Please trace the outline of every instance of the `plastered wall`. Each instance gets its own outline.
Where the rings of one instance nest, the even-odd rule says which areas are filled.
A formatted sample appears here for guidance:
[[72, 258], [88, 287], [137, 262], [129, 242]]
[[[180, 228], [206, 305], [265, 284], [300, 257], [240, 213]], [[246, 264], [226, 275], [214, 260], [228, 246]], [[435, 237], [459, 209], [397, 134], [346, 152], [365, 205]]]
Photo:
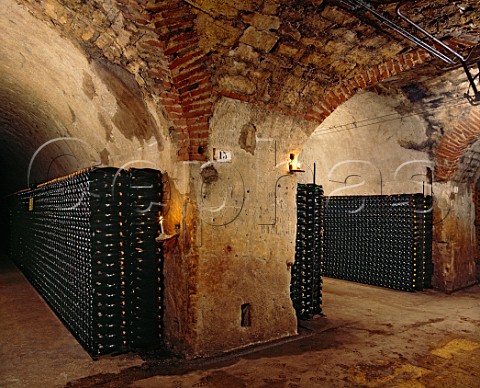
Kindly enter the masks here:
[[381, 96], [371, 92], [364, 92], [355, 96], [334, 111], [313, 133], [303, 147], [299, 159], [302, 167], [307, 172], [298, 179], [305, 183], [313, 181], [313, 168], [316, 163], [316, 183], [323, 185], [326, 195], [371, 195], [424, 192], [431, 194], [431, 187], [426, 168], [432, 169], [433, 164], [427, 151], [419, 151], [412, 149], [412, 144], [420, 144], [427, 139], [427, 125], [421, 117], [416, 115], [404, 115], [395, 110], [402, 102], [400, 97]]
[[[193, 324], [195, 335], [194, 355], [216, 353], [296, 334], [297, 324], [289, 293], [290, 279], [290, 265], [293, 261], [296, 227], [295, 198], [297, 177], [288, 173], [287, 163], [289, 152], [304, 141], [306, 136], [302, 129], [305, 123], [282, 115], [267, 113], [249, 104], [225, 98], [217, 103], [211, 123], [211, 149], [227, 151], [231, 157], [229, 162], [210, 161], [200, 165], [192, 166], [192, 191], [196, 196], [198, 219], [195, 235], [195, 244], [197, 252], [194, 274], [195, 292], [191, 297], [195, 318]], [[242, 322], [242, 308], [248, 306], [248, 322]]]
[[434, 184], [435, 202], [434, 211], [435, 229], [433, 249], [435, 262], [434, 287], [449, 293], [455, 290], [461, 289], [476, 283], [476, 263], [478, 252], [475, 228], [475, 204], [473, 200], [472, 186], [468, 184], [461, 184], [453, 182]]
[[[15, 159], [22, 174], [25, 170], [24, 186], [28, 183], [39, 183], [60, 175], [93, 165], [130, 165], [168, 169], [176, 158], [175, 151], [172, 159], [167, 123], [161, 112], [152, 101], [144, 97], [133, 76], [119, 67], [99, 58], [91, 58], [81, 49], [62, 37], [46, 24], [35, 18], [15, 2], [2, 2], [0, 22], [2, 33], [0, 40], [0, 74], [2, 81], [0, 88], [0, 100], [2, 104], [2, 116], [7, 118], [1, 125], [2, 138], [16, 151], [12, 158], [2, 161], [8, 164]], [[30, 162], [30, 181], [27, 176]]]

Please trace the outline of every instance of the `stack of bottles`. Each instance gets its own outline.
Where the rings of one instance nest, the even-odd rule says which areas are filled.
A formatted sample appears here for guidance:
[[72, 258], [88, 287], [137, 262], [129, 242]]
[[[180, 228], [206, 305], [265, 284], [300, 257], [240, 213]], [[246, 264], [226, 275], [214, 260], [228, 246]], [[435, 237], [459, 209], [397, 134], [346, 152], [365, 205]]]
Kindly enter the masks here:
[[[78, 249], [88, 251], [89, 245], [91, 250], [90, 256], [92, 260], [92, 277], [91, 282], [93, 293], [92, 335], [94, 339], [92, 345], [88, 346], [93, 354], [119, 353], [126, 350], [127, 344], [126, 331], [126, 320], [128, 316], [125, 307], [126, 288], [125, 283], [125, 264], [127, 259], [123, 245], [122, 237], [123, 229], [123, 204], [121, 199], [125, 172], [114, 168], [93, 169], [89, 174], [89, 191], [85, 191], [84, 195], [89, 197], [90, 211], [89, 218], [91, 234], [90, 245], [86, 240], [81, 244], [77, 244]], [[75, 236], [65, 237], [65, 241], [75, 240]], [[83, 286], [88, 285], [88, 280]]]
[[325, 202], [325, 220], [324, 229], [325, 253], [323, 275], [336, 278], [406, 291], [421, 290], [426, 287], [430, 287], [433, 272], [432, 253], [432, 197], [420, 194], [387, 196], [358, 196], [326, 197]]
[[[161, 276], [161, 256], [159, 250], [150, 250], [141, 258], [151, 263], [145, 273], [136, 270], [138, 244], [128, 226], [129, 219], [136, 204], [124, 200], [128, 192], [134, 190], [136, 183], [132, 177], [138, 172], [134, 170], [125, 171], [114, 168], [96, 168], [82, 171], [18, 193], [10, 197], [10, 255], [45, 300], [80, 342], [93, 357], [139, 349], [138, 344], [132, 341], [129, 331], [136, 316], [149, 314], [151, 309], [142, 313], [143, 306], [134, 306], [131, 302], [135, 291], [134, 284], [149, 283], [153, 273], [156, 278]], [[137, 225], [137, 234], [144, 232], [149, 245], [155, 245], [155, 237], [158, 232], [158, 206], [145, 207], [144, 217], [157, 220], [156, 227], [151, 223], [143, 229], [143, 225]], [[155, 185], [157, 198], [150, 193], [150, 199], [157, 204], [161, 201], [161, 191], [158, 182], [159, 171], [149, 170], [145, 175], [145, 181], [150, 180], [149, 186]], [[159, 305], [159, 292], [143, 295], [152, 304]], [[150, 343], [156, 343], [161, 332], [150, 332]]]
[[129, 343], [132, 348], [139, 349], [144, 349], [156, 346], [161, 334], [162, 311], [161, 296], [162, 287], [161, 264], [161, 246], [154, 241], [158, 235], [160, 211], [159, 197], [161, 199], [162, 183], [160, 172], [156, 170], [142, 169], [130, 170], [128, 187], [124, 199], [127, 205], [128, 213], [126, 219], [126, 237], [130, 242], [128, 248], [129, 252], [128, 271], [130, 275], [128, 279], [130, 292], [127, 303], [130, 314], [128, 333]]
[[322, 313], [322, 277], [321, 279], [323, 256], [323, 221], [324, 217], [323, 196], [323, 187], [312, 184], [299, 184], [297, 188], [297, 228], [295, 262], [292, 268], [290, 293], [294, 308], [299, 319], [310, 319]]
[[[413, 217], [414, 223], [414, 232], [415, 246], [420, 249], [416, 255], [420, 264], [420, 271], [418, 271], [418, 285], [416, 289], [420, 290], [424, 288], [431, 288], [434, 269], [432, 253], [433, 233], [433, 201], [432, 196], [425, 196], [420, 194], [412, 198], [414, 211]], [[423, 281], [423, 288], [422, 285], [422, 279]]]

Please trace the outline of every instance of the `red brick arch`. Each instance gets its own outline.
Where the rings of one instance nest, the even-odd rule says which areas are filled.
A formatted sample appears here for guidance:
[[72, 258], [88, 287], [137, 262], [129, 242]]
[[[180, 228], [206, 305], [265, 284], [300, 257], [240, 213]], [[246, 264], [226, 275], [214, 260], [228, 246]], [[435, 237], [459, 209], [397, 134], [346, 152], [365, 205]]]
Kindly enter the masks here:
[[[337, 107], [350, 98], [360, 90], [378, 83], [388, 78], [399, 74], [404, 71], [410, 70], [417, 66], [432, 60], [432, 56], [420, 49], [408, 53], [402, 54], [393, 59], [372, 68], [365, 72], [343, 82], [328, 93], [308, 114], [308, 119], [323, 122]], [[461, 157], [470, 145], [480, 137], [480, 106], [471, 109], [468, 116], [459, 119], [452, 130], [448, 131], [440, 142], [435, 155], [435, 179], [440, 182], [453, 177], [457, 171]], [[475, 44], [450, 38], [447, 42], [450, 47], [457, 48], [468, 46], [474, 46]]]
[[[374, 67], [365, 72], [343, 82], [332, 90], [308, 113], [307, 118], [321, 122], [326, 118], [340, 105], [359, 91], [405, 71], [410, 70], [417, 66], [432, 60], [432, 56], [423, 50], [418, 50], [402, 54], [384, 63]], [[454, 128], [443, 137], [437, 149], [435, 159], [435, 179], [440, 182], [451, 178], [457, 171], [460, 160], [467, 148], [480, 137], [480, 106], [470, 110], [468, 116], [462, 118], [455, 124]], [[451, 47], [457, 49], [476, 46], [474, 43], [452, 39], [445, 42]]]
[[253, 97], [244, 95], [239, 93], [225, 90], [217, 91], [220, 95], [261, 106], [271, 111], [275, 111], [283, 114], [300, 118], [320, 124], [339, 106], [361, 90], [374, 85], [388, 78], [408, 70], [432, 60], [432, 56], [422, 49], [418, 49], [404, 54], [399, 55], [395, 58], [367, 70], [341, 82], [330, 90], [306, 113], [302, 113], [271, 105], [254, 100]]
[[[343, 81], [328, 91], [319, 102], [306, 113], [301, 113], [256, 101], [252, 97], [225, 90], [214, 90], [207, 65], [209, 60], [199, 46], [199, 40], [195, 30], [194, 21], [196, 17], [187, 3], [181, 0], [155, 1], [145, 8], [141, 6], [142, 0], [119, 0], [126, 4], [130, 13], [125, 16], [139, 25], [148, 26], [151, 32], [150, 38], [142, 42], [143, 54], [151, 66], [148, 71], [148, 76], [155, 86], [156, 91], [178, 138], [178, 160], [206, 160], [205, 152], [209, 138], [209, 122], [212, 115], [214, 93], [216, 94], [262, 106], [267, 109], [288, 115], [302, 118], [320, 124], [340, 105], [361, 90], [432, 60], [432, 56], [422, 49], [415, 50], [405, 53]], [[451, 140], [445, 139], [439, 147], [439, 164], [438, 174], [441, 178], [451, 173], [455, 160], [456, 164], [466, 144], [459, 145], [456, 153], [452, 153], [452, 145], [460, 142], [455, 136]], [[456, 39], [451, 39], [446, 42], [453, 48], [465, 48], [474, 44]], [[458, 124], [458, 128], [464, 128], [467, 124]], [[446, 155], [447, 149], [450, 154], [451, 161]], [[134, 2], [138, 3], [138, 7], [131, 7]], [[472, 139], [468, 136], [467, 146]], [[478, 129], [473, 125], [473, 131]]]
[[356, 75], [354, 77], [345, 80], [331, 90], [307, 113], [306, 118], [313, 121], [323, 122], [337, 107], [349, 99], [359, 91], [379, 83], [391, 77], [412, 69], [419, 65], [423, 64], [432, 60], [432, 56], [422, 49], [418, 49], [407, 53], [401, 54], [396, 57]]
[[[418, 66], [431, 61], [433, 58], [429, 53], [422, 49], [417, 49], [397, 56], [381, 64], [377, 65], [342, 82], [327, 93], [307, 114], [306, 118], [310, 120], [322, 122], [340, 105], [361, 90], [379, 83], [389, 78], [406, 71], [411, 70]], [[445, 41], [451, 48], [459, 50], [474, 47], [477, 43], [451, 38]]]
[[[370, 68], [349, 78], [342, 81], [338, 84], [327, 91], [325, 95], [308, 111], [305, 114], [254, 100], [253, 97], [226, 90], [221, 90], [215, 91], [220, 95], [250, 103], [264, 107], [269, 110], [304, 119], [314, 122], [321, 123], [339, 106], [355, 95], [359, 91], [379, 83], [391, 77], [395, 76], [429, 62], [434, 59], [429, 53], [422, 49], [417, 49], [399, 55], [385, 62]], [[475, 46], [477, 44], [472, 42], [451, 38], [444, 42], [454, 49], [461, 50]]]
[[120, 0], [126, 4], [128, 12], [125, 16], [143, 28], [149, 30], [149, 37], [141, 42], [140, 47], [142, 59], [148, 63], [148, 80], [154, 85], [155, 93], [159, 97], [177, 137], [178, 155], [178, 160], [206, 160], [205, 152], [208, 145], [209, 129], [209, 120], [212, 114], [212, 90], [211, 77], [207, 68], [208, 60], [200, 48], [198, 37], [194, 31], [194, 21], [196, 16], [191, 12], [191, 7], [182, 0], [160, 1], [154, 1], [145, 8], [144, 0]]
[[443, 181], [453, 177], [458, 169], [461, 157], [470, 145], [476, 141], [480, 136], [480, 106], [476, 106], [471, 108], [467, 116], [460, 118], [451, 131], [445, 134], [441, 140], [436, 152], [435, 161], [435, 178], [439, 181]]

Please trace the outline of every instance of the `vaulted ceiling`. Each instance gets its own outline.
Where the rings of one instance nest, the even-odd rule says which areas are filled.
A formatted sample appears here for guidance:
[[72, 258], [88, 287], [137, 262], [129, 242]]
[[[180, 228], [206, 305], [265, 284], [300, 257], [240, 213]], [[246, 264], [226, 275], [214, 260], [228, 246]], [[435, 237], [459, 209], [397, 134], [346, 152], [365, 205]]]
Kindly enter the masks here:
[[[26, 166], [35, 148], [52, 138], [72, 134], [69, 129], [75, 121], [78, 128], [101, 128], [96, 136], [112, 142], [111, 128], [142, 111], [142, 123], [128, 126], [123, 135], [144, 142], [150, 137], [160, 139], [152, 120], [139, 100], [143, 98], [152, 101], [169, 127], [180, 160], [204, 160], [209, 134], [209, 123], [216, 101], [223, 96], [251, 103], [272, 111], [301, 118], [319, 124], [340, 104], [362, 89], [389, 85], [408, 94], [427, 89], [440, 76], [447, 77], [450, 70], [461, 65], [448, 66], [390, 29], [362, 9], [344, 5], [353, 1], [300, 0], [44, 0], [7, 0], [3, 5], [4, 26], [32, 37], [20, 40], [17, 34], [4, 34], [1, 46], [0, 124], [1, 138], [0, 149], [4, 160], [11, 160], [7, 174], [16, 179], [15, 165]], [[464, 56], [474, 65], [479, 58], [480, 26], [480, 4], [477, 0], [402, 1], [363, 1], [399, 25], [412, 30], [394, 14], [400, 4], [407, 16]], [[48, 52], [59, 49], [52, 38], [15, 19], [14, 5], [20, 6], [70, 47], [74, 47], [83, 57], [81, 69], [64, 56], [62, 65], [57, 52], [48, 59]], [[90, 76], [83, 67], [89, 64], [96, 69], [108, 69], [99, 76], [115, 90], [111, 91], [125, 113], [121, 117], [110, 111], [114, 121], [105, 123], [110, 107], [109, 96], [102, 99], [89, 92]], [[72, 167], [83, 164], [70, 148], [62, 146], [63, 160]], [[95, 113], [95, 120], [89, 117], [85, 97], [89, 104], [106, 112]], [[66, 172], [68, 168], [53, 166], [47, 157], [44, 168]], [[82, 99], [75, 102], [75, 92], [83, 82]], [[122, 102], [122, 98], [136, 101], [133, 107]], [[83, 149], [81, 159], [90, 160], [89, 152]], [[16, 62], [25, 67], [23, 73], [14, 68]], [[58, 93], [58, 104], [47, 97]], [[42, 87], [47, 91], [43, 97], [39, 92]], [[103, 158], [108, 162], [108, 153], [105, 149]], [[42, 58], [34, 56], [44, 51]], [[144, 133], [147, 126], [152, 133]], [[36, 50], [27, 48], [31, 43]], [[47, 73], [50, 84], [45, 83]]]
[[[209, 82], [213, 88], [214, 95], [224, 95], [274, 107], [281, 111], [305, 116], [317, 107], [320, 99], [337, 86], [349, 80], [364, 76], [379, 81], [414, 67], [428, 66], [430, 76], [441, 73], [447, 66], [422, 52], [410, 58], [404, 54], [415, 53], [416, 46], [361, 9], [349, 9], [340, 1], [302, 0], [228, 0], [110, 1], [50, 0], [40, 3], [28, 0], [21, 0], [38, 16], [53, 24], [69, 38], [80, 44], [91, 57], [104, 56], [136, 76], [139, 83], [144, 84], [152, 93], [163, 97], [168, 108], [167, 92], [173, 92], [181, 99], [204, 103], [210, 100]], [[395, 15], [395, 8], [401, 4], [406, 15], [466, 57], [480, 40], [480, 5], [476, 0], [456, 1], [407, 1], [377, 0], [365, 2], [403, 27], [409, 27]], [[386, 75], [375, 74], [374, 69], [386, 65]], [[187, 101], [186, 106], [191, 111], [191, 101]], [[366, 86], [359, 81], [358, 89]], [[201, 92], [192, 97], [193, 92]]]

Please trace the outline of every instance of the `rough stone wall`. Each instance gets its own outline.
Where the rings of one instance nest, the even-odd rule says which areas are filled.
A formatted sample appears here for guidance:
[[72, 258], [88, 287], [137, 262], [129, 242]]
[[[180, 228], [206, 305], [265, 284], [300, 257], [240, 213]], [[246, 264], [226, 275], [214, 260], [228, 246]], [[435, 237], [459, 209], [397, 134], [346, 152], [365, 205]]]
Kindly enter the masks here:
[[[297, 327], [296, 320], [289, 294], [290, 266], [294, 258], [296, 177], [288, 173], [287, 161], [292, 148], [299, 147], [306, 138], [305, 127], [312, 125], [304, 121], [266, 112], [249, 104], [229, 99], [222, 99], [216, 106], [212, 122], [211, 146], [231, 153], [231, 162], [212, 161], [191, 170], [199, 216], [199, 222], [196, 232], [196, 241], [198, 249], [198, 262], [196, 266], [196, 292], [191, 301], [196, 315], [193, 323], [196, 336], [194, 355], [212, 354], [295, 334]], [[242, 326], [242, 307], [245, 303], [250, 306], [250, 324]]]
[[[194, 327], [198, 313], [195, 306], [192, 302], [192, 295], [196, 295], [196, 285], [198, 256], [194, 248], [195, 242], [195, 233], [197, 222], [197, 206], [188, 196], [181, 193], [182, 185], [178, 185], [179, 178], [173, 179], [169, 177], [167, 181], [167, 187], [164, 193], [164, 202], [166, 206], [163, 210], [164, 220], [164, 226], [166, 233], [175, 235], [172, 239], [168, 240], [163, 244], [164, 258], [164, 338], [167, 345], [170, 349], [180, 355], [189, 356], [193, 354], [196, 341], [196, 334]], [[184, 184], [188, 186], [188, 178], [190, 174], [189, 164], [182, 163], [180, 168], [185, 179]]]
[[479, 168], [480, 164], [479, 159], [480, 112], [477, 106], [464, 103], [452, 107], [442, 115], [436, 115], [434, 120], [442, 125], [442, 136], [438, 139], [435, 149], [435, 184], [434, 188], [435, 202], [434, 217], [435, 221], [434, 236], [434, 261], [436, 265], [434, 280], [436, 288], [449, 292], [466, 287], [476, 282], [476, 266], [478, 266], [478, 243], [475, 231], [476, 227], [474, 196], [471, 188], [477, 183], [480, 175]]
[[[206, 0], [174, 1], [169, 2], [130, 0], [102, 2], [81, 2], [77, 0], [36, 2], [24, 0], [40, 17], [45, 17], [94, 56], [103, 56], [134, 74], [138, 83], [161, 102], [170, 121], [172, 136], [177, 143], [179, 160], [206, 160], [208, 140], [208, 122], [211, 115], [213, 85], [214, 93], [262, 105], [271, 110], [321, 122], [338, 106], [360, 90], [431, 61], [432, 57], [422, 50], [411, 50], [410, 44], [380, 30], [380, 26], [362, 16], [358, 18], [326, 1], [306, 2], [262, 1], [225, 1], [221, 3]], [[464, 53], [478, 40], [478, 4], [474, 1], [465, 2], [461, 9], [447, 1], [436, 2], [420, 1], [407, 13], [438, 37], [447, 38], [448, 44]], [[393, 15], [393, 5], [383, 10]]]
[[[28, 164], [36, 151], [40, 151], [32, 166], [32, 183], [38, 183], [69, 172], [92, 165], [122, 165], [134, 160], [147, 162], [142, 164], [148, 166], [171, 163], [168, 133], [168, 124], [149, 99], [145, 99], [133, 76], [119, 67], [99, 58], [89, 58], [77, 47], [61, 37], [50, 27], [30, 15], [21, 7], [10, 1], [2, 2], [2, 32], [0, 49], [2, 53], [0, 61], [2, 106], [2, 136], [5, 142], [12, 146], [12, 160], [25, 158], [26, 167], [22, 168], [27, 176]], [[163, 163], [158, 163], [159, 159], [156, 154], [162, 150]], [[27, 186], [27, 178], [22, 185]]]
[[56, 29], [85, 50], [88, 57], [94, 58], [102, 58], [132, 74], [144, 95], [150, 95], [169, 121], [172, 139], [175, 143], [179, 160], [205, 160], [204, 154], [208, 143], [208, 123], [212, 105], [210, 75], [205, 71], [206, 59], [198, 48], [198, 38], [192, 31], [194, 15], [190, 13], [189, 7], [181, 0], [165, 2], [134, 0], [109, 1], [49, 0], [42, 2], [22, 0], [36, 16], [52, 23]]
[[[305, 2], [301, 1], [230, 1], [218, 2], [206, 0], [189, 0], [197, 14], [195, 23], [202, 48], [212, 59], [214, 89], [222, 95], [264, 106], [269, 109], [321, 122], [338, 106], [359, 90], [410, 69], [431, 61], [431, 57], [422, 50], [412, 50], [410, 44], [389, 33], [379, 32], [370, 20], [361, 20], [326, 1]], [[417, 5], [422, 25], [441, 38], [450, 37], [449, 44], [463, 52], [478, 40], [478, 4], [471, 0], [469, 10], [462, 15], [456, 6], [446, 1], [437, 2], [419, 1]]]
[[472, 184], [450, 182], [448, 183], [435, 183], [433, 188], [435, 195], [434, 217], [435, 221], [434, 248], [435, 267], [434, 282], [435, 287], [448, 293], [477, 283], [476, 274], [477, 246], [475, 226], [475, 205], [473, 201]]

